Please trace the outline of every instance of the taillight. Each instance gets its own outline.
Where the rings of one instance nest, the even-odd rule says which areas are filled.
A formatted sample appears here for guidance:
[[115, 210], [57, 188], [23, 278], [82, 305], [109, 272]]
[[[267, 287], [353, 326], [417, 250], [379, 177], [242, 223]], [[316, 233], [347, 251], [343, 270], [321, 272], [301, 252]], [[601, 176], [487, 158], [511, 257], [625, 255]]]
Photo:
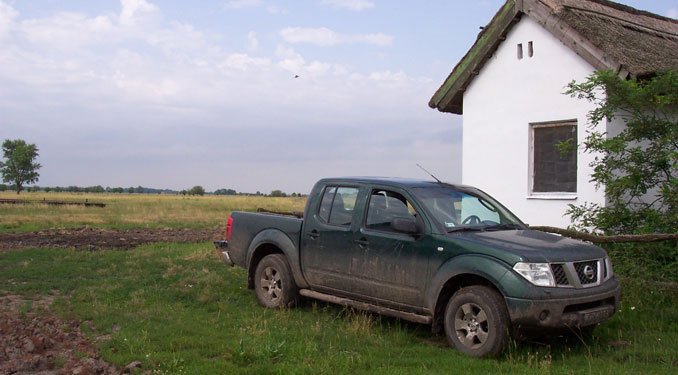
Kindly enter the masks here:
[[233, 218], [229, 215], [227, 222], [226, 231], [226, 240], [229, 241], [232, 233]]

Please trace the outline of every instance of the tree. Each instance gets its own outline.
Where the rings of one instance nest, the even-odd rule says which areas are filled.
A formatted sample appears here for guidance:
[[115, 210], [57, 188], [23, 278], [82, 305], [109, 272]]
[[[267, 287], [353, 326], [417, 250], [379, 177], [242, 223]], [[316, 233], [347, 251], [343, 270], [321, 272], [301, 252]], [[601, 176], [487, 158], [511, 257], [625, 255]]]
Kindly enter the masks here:
[[[570, 205], [567, 212], [571, 217], [576, 229], [592, 227], [611, 233], [649, 233], [658, 232], [673, 233], [677, 231], [678, 213], [678, 72], [672, 70], [647, 79], [624, 80], [612, 71], [603, 71], [592, 74], [585, 82], [577, 83], [573, 81], [568, 85], [566, 94], [595, 103], [596, 107], [588, 113], [589, 129], [583, 145], [585, 152], [594, 153], [595, 157], [591, 165], [593, 169], [591, 180], [599, 187], [603, 185], [607, 201], [605, 207], [587, 203], [580, 206]], [[597, 125], [613, 118], [621, 118], [627, 125], [622, 129], [614, 129], [615, 135], [594, 130]], [[651, 200], [646, 199], [648, 195], [652, 196]]]
[[198, 185], [193, 187], [188, 191], [189, 196], [190, 195], [198, 195], [203, 196], [205, 193], [205, 191], [203, 187]]
[[223, 188], [222, 189], [218, 189], [213, 192], [214, 195], [237, 195], [237, 191], [233, 189]]
[[35, 144], [27, 144], [23, 139], [11, 140], [7, 139], [2, 143], [3, 156], [6, 160], [0, 163], [0, 172], [2, 175], [3, 181], [13, 183], [15, 189], [18, 195], [22, 191], [24, 185], [37, 182], [40, 174], [37, 172], [41, 165], [35, 161], [38, 156], [38, 149]]
[[273, 190], [270, 195], [272, 197], [285, 197], [287, 196], [286, 193], [285, 193], [280, 190]]

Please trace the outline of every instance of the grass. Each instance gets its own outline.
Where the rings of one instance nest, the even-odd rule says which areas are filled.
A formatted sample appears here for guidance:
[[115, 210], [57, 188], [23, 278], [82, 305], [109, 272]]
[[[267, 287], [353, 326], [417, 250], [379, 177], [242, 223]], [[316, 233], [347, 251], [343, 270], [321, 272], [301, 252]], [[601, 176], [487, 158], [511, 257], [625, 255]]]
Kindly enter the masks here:
[[[597, 328], [594, 341], [558, 338], [542, 341], [513, 344], [502, 358], [481, 360], [469, 358], [449, 348], [444, 338], [430, 335], [428, 326], [413, 324], [317, 302], [305, 301], [298, 308], [279, 311], [267, 310], [258, 305], [253, 292], [246, 289], [245, 270], [225, 266], [213, 252], [211, 244], [177, 244], [167, 243], [141, 246], [131, 250], [80, 251], [64, 249], [30, 249], [19, 251], [0, 252], [0, 295], [11, 293], [38, 300], [48, 295], [56, 298], [52, 309], [64, 318], [82, 321], [81, 327], [93, 340], [99, 336], [99, 347], [104, 359], [119, 366], [138, 360], [143, 362], [143, 370], [154, 373], [331, 374], [354, 373], [420, 374], [457, 372], [511, 374], [599, 374], [674, 373], [678, 360], [678, 289], [676, 285], [678, 249], [675, 243], [658, 245], [615, 245], [607, 248], [623, 285], [622, 309], [610, 320]], [[253, 210], [259, 207], [283, 211], [302, 210], [304, 198], [230, 197], [193, 197], [114, 194], [23, 193], [21, 198], [101, 201], [108, 204], [106, 208], [30, 205], [0, 205], [0, 232], [8, 232], [88, 226], [106, 228], [183, 227], [208, 228], [220, 225], [231, 210]], [[41, 305], [25, 303], [19, 312], [40, 311]], [[0, 194], [0, 198], [11, 198], [14, 194]]]
[[[41, 204], [16, 205], [10, 204], [0, 204], [0, 232], [26, 232], [49, 228], [64, 228], [89, 227], [113, 229], [144, 228], [213, 228], [224, 223], [226, 217], [232, 210], [253, 211], [260, 207], [280, 211], [303, 211], [306, 198], [289, 198], [230, 196], [191, 196], [135, 194], [55, 193], [22, 193], [19, 198], [31, 200], [55, 200], [101, 202], [107, 204], [105, 208], [77, 206], [53, 206]], [[18, 198], [14, 192], [0, 192], [0, 198]]]
[[130, 251], [113, 250], [96, 252], [56, 249], [37, 249], [0, 253], [0, 292], [32, 296], [57, 295], [54, 308], [62, 317], [83, 321], [82, 328], [92, 337], [111, 335], [100, 347], [104, 359], [122, 366], [134, 360], [143, 361], [143, 369], [159, 373], [319, 374], [366, 373], [410, 374], [447, 373], [461, 371], [472, 373], [580, 374], [673, 373], [677, 362], [678, 314], [675, 287], [658, 287], [651, 281], [640, 279], [624, 279], [624, 300], [622, 310], [596, 330], [597, 339], [585, 343], [557, 338], [544, 342], [530, 342], [512, 346], [504, 357], [494, 360], [471, 359], [449, 348], [443, 338], [432, 336], [427, 326], [409, 323], [308, 300], [297, 308], [279, 311], [260, 308], [253, 293], [247, 289], [244, 269], [226, 267], [215, 255], [210, 244], [156, 244], [142, 246]]

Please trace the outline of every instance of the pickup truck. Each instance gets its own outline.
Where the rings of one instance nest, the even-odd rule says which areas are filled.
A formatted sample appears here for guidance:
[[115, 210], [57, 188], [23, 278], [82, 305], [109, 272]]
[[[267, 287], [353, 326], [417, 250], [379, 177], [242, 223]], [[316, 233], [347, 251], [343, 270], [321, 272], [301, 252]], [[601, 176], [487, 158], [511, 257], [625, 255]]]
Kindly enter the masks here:
[[591, 244], [531, 229], [501, 204], [478, 188], [437, 182], [390, 178], [331, 178], [320, 180], [311, 191], [302, 218], [274, 214], [234, 212], [228, 219], [226, 240], [214, 242], [226, 264], [242, 266], [248, 271], [248, 287], [254, 290], [261, 305], [270, 308], [292, 307], [301, 296], [343, 305], [423, 324], [430, 324], [434, 333], [444, 332], [451, 346], [468, 355], [479, 357], [498, 356], [505, 350], [510, 338], [530, 331], [569, 330], [589, 335], [597, 324], [610, 318], [620, 306], [620, 285], [613, 273], [611, 262], [604, 250]]

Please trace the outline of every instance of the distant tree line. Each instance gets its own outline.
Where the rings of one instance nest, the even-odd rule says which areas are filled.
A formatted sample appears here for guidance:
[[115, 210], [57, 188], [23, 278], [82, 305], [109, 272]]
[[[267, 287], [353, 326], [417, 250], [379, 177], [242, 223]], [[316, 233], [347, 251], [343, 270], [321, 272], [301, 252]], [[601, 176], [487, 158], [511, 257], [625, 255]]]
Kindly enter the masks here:
[[[100, 185], [82, 187], [80, 186], [56, 186], [52, 187], [35, 185], [23, 188], [26, 192], [47, 192], [96, 193], [158, 194], [179, 195], [190, 195], [194, 196], [213, 195], [236, 196], [234, 195], [247, 196], [294, 197], [303, 197], [304, 195], [300, 193], [294, 193], [288, 194], [279, 189], [274, 190], [269, 194], [262, 193], [258, 191], [255, 193], [237, 192], [235, 189], [225, 188], [218, 189], [212, 192], [207, 192], [201, 185], [196, 185], [189, 189], [181, 190], [149, 188], [140, 186], [134, 187], [104, 187]], [[0, 184], [0, 191], [16, 191], [16, 186], [5, 184]]]

